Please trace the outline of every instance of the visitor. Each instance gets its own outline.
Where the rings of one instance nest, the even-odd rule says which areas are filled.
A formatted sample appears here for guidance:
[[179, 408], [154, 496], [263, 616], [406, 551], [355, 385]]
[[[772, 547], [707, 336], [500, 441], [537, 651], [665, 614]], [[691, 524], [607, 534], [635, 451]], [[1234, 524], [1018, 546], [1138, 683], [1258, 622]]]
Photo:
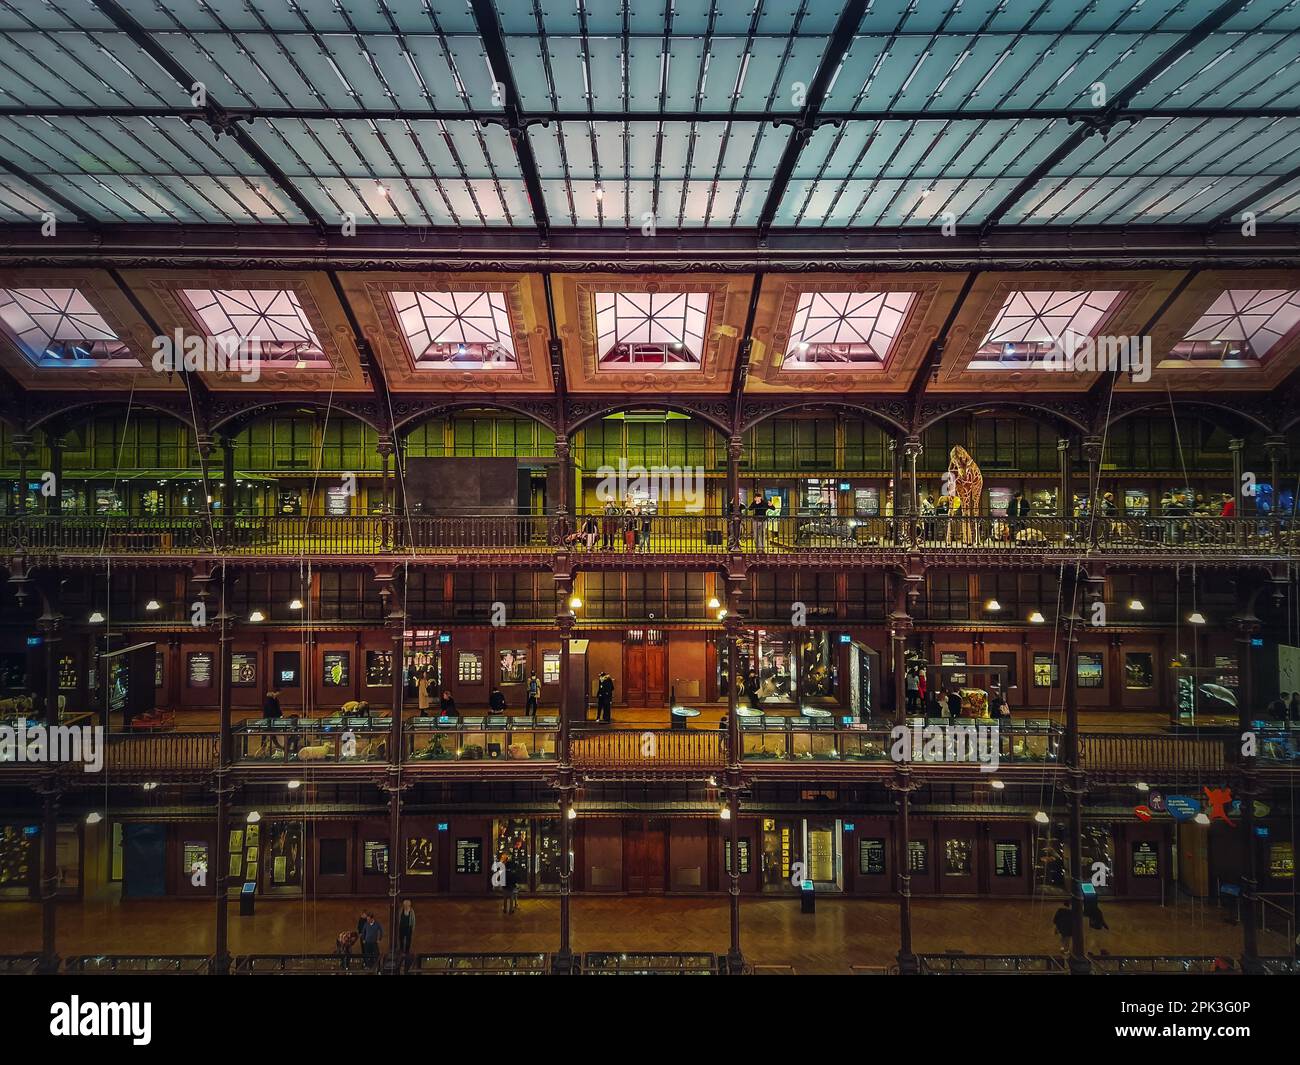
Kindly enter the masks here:
[[415, 913], [410, 899], [403, 899], [398, 921], [399, 951], [401, 957], [403, 972], [409, 972], [413, 958], [412, 949], [415, 924]]
[[505, 715], [507, 708], [505, 696], [499, 688], [493, 688], [489, 697], [489, 708], [491, 713], [495, 715]]
[[440, 700], [440, 715], [444, 717], [459, 717], [456, 703], [449, 690], [444, 690], [441, 695]]
[[1084, 898], [1084, 912], [1089, 921], [1090, 928], [1096, 931], [1110, 930], [1102, 913], [1096, 894]]
[[1009, 527], [1010, 534], [1009, 538], [1013, 543], [1017, 541], [1017, 535], [1025, 524], [1024, 519], [1029, 515], [1030, 509], [1029, 503], [1022, 491], [1016, 491], [1008, 507]]
[[608, 673], [602, 670], [598, 677], [597, 698], [597, 721], [606, 724], [611, 723], [612, 711], [612, 704], [614, 692], [614, 682]]
[[640, 522], [638, 529], [638, 550], [650, 551], [652, 514], [648, 505], [642, 512]]
[[429, 691], [431, 678], [427, 667], [418, 670], [416, 674], [416, 684], [419, 712], [419, 716], [428, 716], [431, 700]]
[[1293, 692], [1288, 707], [1288, 712], [1289, 719], [1293, 722], [1300, 722], [1300, 692]]
[[766, 548], [766, 527], [769, 506], [760, 489], [755, 489], [755, 495], [750, 505], [751, 523], [753, 538], [753, 545], [755, 552], [763, 552]]
[[962, 697], [956, 689], [952, 689], [947, 696], [947, 704], [949, 717], [955, 721], [962, 714]]
[[997, 697], [997, 705], [996, 718], [1000, 724], [1012, 724], [1012, 710], [1006, 697], [999, 693]]
[[914, 716], [920, 709], [920, 683], [915, 670], [908, 670], [905, 677], [906, 703], [907, 713]]
[[603, 516], [601, 522], [601, 538], [603, 550], [613, 550], [618, 532], [619, 520], [619, 507], [611, 500], [605, 504]]
[[1285, 721], [1289, 715], [1289, 709], [1287, 703], [1287, 693], [1281, 693], [1268, 704], [1266, 711], [1266, 719], [1273, 721]]
[[630, 506], [625, 509], [621, 524], [625, 552], [635, 552], [640, 524], [636, 506]]
[[1070, 950], [1072, 943], [1072, 915], [1071, 908], [1067, 905], [1062, 905], [1055, 913], [1053, 917], [1053, 923], [1060, 942], [1060, 949], [1062, 953], [1066, 953]]
[[729, 727], [729, 714], [725, 711], [721, 716], [718, 727], [720, 731], [727, 732]]
[[530, 676], [527, 689], [527, 695], [525, 716], [535, 716], [538, 710], [541, 685], [535, 671]]
[[262, 754], [275, 751], [284, 752], [284, 747], [275, 731], [282, 716], [282, 712], [278, 690], [270, 689], [265, 694], [263, 709], [263, 716], [268, 735], [262, 746]]
[[368, 912], [360, 934], [363, 950], [363, 960], [367, 967], [378, 967], [379, 957], [379, 950], [383, 935], [382, 925], [377, 920], [372, 912]]
[[349, 970], [354, 945], [358, 942], [359, 936], [357, 931], [348, 929], [340, 932], [336, 938], [336, 953], [340, 956], [341, 969]]
[[923, 494], [919, 503], [919, 509], [922, 520], [923, 534], [924, 541], [929, 542], [933, 541], [935, 528], [934, 516], [936, 512], [935, 502], [929, 494]]
[[505, 859], [505, 884], [503, 904], [503, 914], [513, 914], [517, 910], [519, 895], [519, 878], [513, 862]]
[[598, 530], [595, 518], [588, 516], [585, 520], [581, 529], [580, 538], [584, 546], [585, 550], [589, 552], [593, 550], [598, 536]]
[[931, 691], [926, 695], [924, 706], [924, 716], [928, 719], [937, 719], [944, 715], [940, 700], [942, 692], [942, 688], [939, 692]]

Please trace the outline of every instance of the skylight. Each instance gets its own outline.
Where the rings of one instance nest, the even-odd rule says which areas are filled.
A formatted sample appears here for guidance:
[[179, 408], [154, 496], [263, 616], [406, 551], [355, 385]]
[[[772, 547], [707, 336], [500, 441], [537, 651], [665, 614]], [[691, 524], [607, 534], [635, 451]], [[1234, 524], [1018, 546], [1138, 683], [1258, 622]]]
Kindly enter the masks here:
[[16, 288], [0, 290], [0, 326], [30, 361], [39, 367], [62, 366], [140, 366], [139, 362], [82, 292], [77, 289]]
[[295, 292], [285, 289], [241, 290], [184, 289], [180, 294], [210, 337], [240, 340], [243, 350], [269, 362], [294, 364], [295, 368], [328, 368], [330, 364]]
[[883, 368], [889, 351], [916, 297], [914, 292], [806, 292], [801, 295], [795, 311], [790, 339], [782, 367], [788, 370], [820, 369], [841, 366], [856, 368]]
[[623, 370], [645, 367], [674, 371], [700, 370], [709, 309], [709, 295], [705, 293], [630, 293], [598, 292], [594, 295], [599, 369]]
[[1300, 325], [1300, 291], [1275, 289], [1269, 290], [1247, 290], [1223, 291], [1180, 341], [1170, 351], [1170, 359], [1180, 359], [1189, 362], [1245, 365], [1258, 364], [1285, 338], [1293, 334]]
[[499, 292], [393, 292], [390, 296], [416, 369], [518, 369], [518, 363], [505, 296]]
[[1071, 345], [1090, 337], [1095, 338], [1124, 295], [1122, 291], [1085, 291], [1038, 290], [1010, 292], [969, 365], [969, 369], [1021, 369], [1039, 367], [1052, 353], [1062, 349], [1075, 350]]

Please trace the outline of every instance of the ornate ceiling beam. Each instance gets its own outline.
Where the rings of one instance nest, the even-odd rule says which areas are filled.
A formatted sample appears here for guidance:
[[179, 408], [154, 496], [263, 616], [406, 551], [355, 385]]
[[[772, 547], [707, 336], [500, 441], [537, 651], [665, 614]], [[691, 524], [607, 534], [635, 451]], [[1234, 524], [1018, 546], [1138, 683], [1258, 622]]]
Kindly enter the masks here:
[[394, 412], [386, 379], [381, 366], [363, 330], [336, 271], [330, 269], [326, 274], [342, 309], [363, 368], [369, 381], [376, 404], [376, 420], [378, 424], [387, 425], [392, 440], [396, 440], [397, 435]]
[[744, 397], [753, 343], [753, 331], [759, 303], [764, 275], [762, 271], [754, 272], [751, 289], [751, 293], [732, 378], [731, 391], [733, 406], [733, 432], [739, 434], [742, 426]]
[[[323, 232], [327, 225], [314, 206], [282, 169], [241, 126], [242, 116], [221, 106], [206, 89], [203, 95], [204, 103], [189, 113], [208, 124], [216, 138], [228, 134], [238, 143], [248, 157], [260, 167], [270, 181], [277, 186], [316, 230]], [[187, 93], [192, 93], [197, 83], [190, 73], [123, 8], [114, 0], [90, 0], [98, 9]]]
[[943, 325], [928, 349], [909, 386], [907, 397], [910, 425], [916, 426], [918, 409], [926, 391], [927, 386], [939, 364], [949, 335], [963, 308], [978, 275], [977, 271], [972, 271], [967, 276], [945, 319]]
[[773, 225], [782, 200], [804, 147], [815, 131], [820, 109], [833, 80], [857, 33], [868, 5], [868, 0], [849, 0], [840, 15], [817, 70], [807, 90], [804, 107], [788, 121], [794, 128], [778, 163], [758, 220], [757, 228], [760, 241], [765, 240]]
[[1097, 110], [1092, 117], [1082, 121], [1057, 148], [1046, 157], [1008, 193], [987, 216], [980, 228], [981, 234], [987, 233], [1032, 189], [1084, 143], [1087, 138], [1099, 132], [1105, 137], [1136, 95], [1148, 87], [1176, 62], [1249, 4], [1249, 0], [1228, 0], [1216, 8], [1136, 76], [1104, 107]]
[[949, 237], [934, 226], [771, 229], [761, 249], [756, 229], [660, 229], [651, 237], [634, 228], [553, 229], [545, 242], [534, 228], [360, 226], [353, 237], [300, 225], [257, 224], [243, 225], [105, 224], [94, 230], [73, 224], [61, 225], [55, 235], [42, 237], [39, 224], [0, 224], [0, 266], [156, 266], [185, 268], [366, 269], [648, 272], [682, 270], [750, 271], [791, 269], [824, 271], [1022, 269], [1188, 269], [1193, 267], [1292, 268], [1300, 265], [1300, 226], [1260, 225], [1252, 238], [1228, 229], [1212, 236], [1201, 226], [996, 226], [981, 236], [974, 227], [960, 227]]
[[505, 127], [513, 143], [540, 239], [544, 245], [551, 227], [541, 184], [540, 174], [528, 135], [521, 99], [515, 82], [498, 16], [492, 0], [469, 0], [472, 14], [503, 104], [503, 112], [493, 119]]

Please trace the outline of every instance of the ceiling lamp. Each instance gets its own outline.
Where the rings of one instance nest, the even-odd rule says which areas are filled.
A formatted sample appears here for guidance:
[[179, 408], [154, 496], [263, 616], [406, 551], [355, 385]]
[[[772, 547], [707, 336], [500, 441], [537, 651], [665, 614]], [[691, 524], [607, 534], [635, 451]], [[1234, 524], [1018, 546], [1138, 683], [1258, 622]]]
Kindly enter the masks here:
[[1202, 613], [1198, 611], [1194, 611], [1189, 615], [1187, 619], [1189, 623], [1197, 625], [1202, 625], [1206, 624], [1206, 619]]
[[302, 783], [301, 781], [295, 779], [287, 782], [287, 787], [291, 790], [296, 790], [300, 788]]
[[261, 622], [265, 620], [265, 616], [263, 612], [259, 610], [253, 610], [249, 616], [249, 621], [255, 623]]
[[1145, 793], [1150, 790], [1149, 784], [1139, 781], [1134, 785], [1137, 791]]
[[100, 823], [103, 819], [101, 814], [97, 811], [90, 811], [85, 818], [85, 823], [89, 825]]
[[720, 622], [724, 620], [728, 615], [728, 611], [724, 609], [720, 609], [717, 614], [717, 620]]
[[289, 609], [297, 611], [303, 609], [303, 604], [301, 600], [297, 598], [290, 600]]
[[985, 603], [985, 611], [995, 612], [1001, 610], [1001, 603], [995, 598], [991, 598]]
[[990, 781], [990, 786], [995, 790], [1003, 790], [1005, 787], [1005, 782], [995, 779]]
[[711, 597], [708, 601], [707, 605], [708, 609], [715, 611], [719, 609], [721, 605], [719, 599], [716, 597]]
[[145, 606], [145, 611], [157, 611], [161, 609], [161, 604], [155, 599], [150, 599]]
[[1194, 823], [1202, 825], [1210, 825], [1210, 819], [1206, 813], [1203, 811], [1195, 815], [1193, 819]]
[[1132, 611], [1144, 611], [1145, 607], [1142, 601], [1136, 598], [1129, 599], [1128, 609]]
[[100, 624], [105, 622], [105, 617], [103, 613], [97, 610], [91, 613], [88, 620], [90, 624]]
[[571, 610], [576, 610], [581, 608], [583, 604], [579, 596], [575, 595], [569, 599], [569, 606]]
[[254, 809], [247, 814], [246, 821], [249, 824], [255, 824], [261, 821], [261, 816], [259, 812]]
[[1034, 821], [1040, 824], [1049, 824], [1049, 816], [1045, 811], [1039, 810], [1033, 816]]
[[577, 816], [576, 808], [571, 805], [568, 809], [567, 818], [570, 820], [575, 820]]
[[1044, 616], [1041, 612], [1036, 610], [1029, 615], [1029, 623], [1040, 624], [1045, 622]]
[[720, 818], [723, 820], [731, 820], [731, 812], [729, 804], [724, 803], [720, 808]]

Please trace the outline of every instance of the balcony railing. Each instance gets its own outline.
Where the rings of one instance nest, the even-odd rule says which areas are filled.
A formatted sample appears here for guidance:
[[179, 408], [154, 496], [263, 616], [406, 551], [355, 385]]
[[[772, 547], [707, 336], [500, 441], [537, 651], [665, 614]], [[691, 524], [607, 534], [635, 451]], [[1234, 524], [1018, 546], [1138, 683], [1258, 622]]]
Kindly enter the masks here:
[[323, 763], [328, 764], [373, 763], [387, 762], [389, 755], [390, 717], [347, 717], [335, 715], [327, 718], [311, 719], [294, 717], [245, 721], [234, 728], [232, 736], [232, 760], [241, 764]]
[[719, 730], [607, 729], [576, 729], [571, 739], [571, 761], [576, 769], [608, 770], [616, 769], [671, 770], [684, 769], [721, 770], [725, 765], [725, 734]]
[[[969, 732], [960, 738], [955, 731], [939, 734], [943, 742], [927, 741], [924, 730], [918, 747], [914, 730], [906, 737], [896, 736], [891, 725], [868, 724], [839, 727], [817, 724], [798, 718], [765, 716], [744, 718], [741, 728], [742, 757], [746, 762], [775, 761], [869, 762], [886, 763], [896, 761], [895, 753], [907, 755], [907, 761], [916, 764], [939, 764], [974, 765], [993, 762], [995, 749], [997, 764], [1055, 764], [1059, 754], [1061, 731], [1049, 721], [1005, 725], [961, 720], [954, 727], [947, 718], [919, 724], [923, 731], [927, 724], [948, 728], [993, 729], [982, 743], [978, 732]], [[906, 742], [906, 751], [894, 752], [896, 742]]]
[[106, 737], [106, 768], [111, 778], [134, 779], [143, 777], [172, 776], [206, 772], [215, 768], [218, 758], [219, 736], [215, 733], [193, 733], [172, 732], [151, 734], [111, 734]]
[[540, 555], [562, 550], [611, 558], [641, 554], [718, 555], [737, 550], [755, 554], [835, 553], [889, 549], [946, 553], [961, 551], [1100, 551], [1120, 554], [1205, 553], [1295, 554], [1300, 526], [1294, 519], [1197, 517], [996, 518], [786, 516], [762, 521], [707, 515], [667, 515], [636, 519], [591, 515], [562, 520], [544, 515], [342, 516], [168, 517], [33, 516], [0, 518], [7, 546], [36, 554], [181, 555], [357, 555], [469, 553]]
[[1137, 734], [1130, 732], [1082, 732], [1079, 738], [1081, 767], [1086, 771], [1153, 771], [1178, 772], [1219, 771], [1236, 763], [1234, 752], [1240, 752], [1240, 737], [1218, 733], [1196, 735], [1174, 734]]

